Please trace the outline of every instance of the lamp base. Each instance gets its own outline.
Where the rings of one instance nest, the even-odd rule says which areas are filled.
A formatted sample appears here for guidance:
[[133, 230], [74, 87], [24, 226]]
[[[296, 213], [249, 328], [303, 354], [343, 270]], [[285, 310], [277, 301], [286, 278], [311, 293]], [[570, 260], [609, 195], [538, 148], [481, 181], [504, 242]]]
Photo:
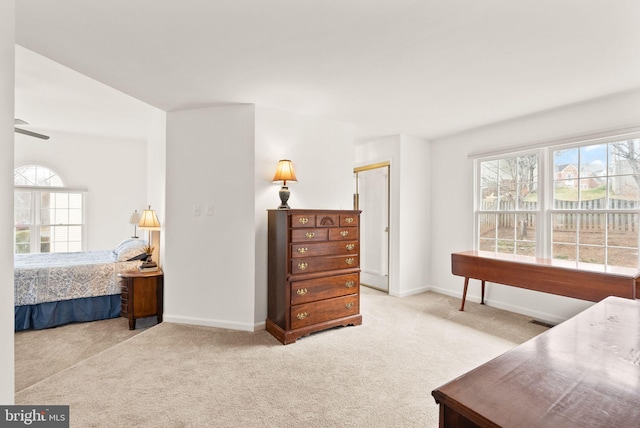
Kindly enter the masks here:
[[281, 200], [281, 205], [277, 207], [279, 208], [277, 209], [290, 209], [289, 204], [288, 206], [287, 202], [290, 196], [290, 192], [287, 186], [282, 186], [279, 192], [279, 196]]

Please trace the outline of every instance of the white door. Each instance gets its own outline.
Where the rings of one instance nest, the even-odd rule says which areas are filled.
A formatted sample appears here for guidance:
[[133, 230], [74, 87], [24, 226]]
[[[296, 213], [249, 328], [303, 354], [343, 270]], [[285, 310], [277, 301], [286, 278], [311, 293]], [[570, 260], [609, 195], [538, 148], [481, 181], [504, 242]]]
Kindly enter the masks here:
[[362, 210], [360, 221], [360, 257], [361, 275], [360, 280], [361, 284], [388, 292], [389, 230], [389, 165], [385, 163], [355, 169], [356, 179], [356, 199], [357, 209]]

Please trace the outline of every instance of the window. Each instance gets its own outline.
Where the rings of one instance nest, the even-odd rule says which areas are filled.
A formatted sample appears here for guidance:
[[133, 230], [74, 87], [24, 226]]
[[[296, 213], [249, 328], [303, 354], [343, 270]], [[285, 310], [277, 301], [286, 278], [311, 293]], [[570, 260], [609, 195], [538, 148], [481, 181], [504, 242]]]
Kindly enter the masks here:
[[[477, 159], [476, 214], [477, 248], [485, 251], [550, 258], [608, 266], [638, 268], [640, 188], [640, 138], [614, 139], [597, 143], [589, 143], [547, 148], [494, 158]], [[538, 177], [539, 171], [548, 171], [544, 176]]]
[[73, 191], [64, 187], [64, 183], [59, 174], [49, 168], [37, 165], [28, 165], [14, 169], [14, 253], [37, 253], [81, 251], [84, 247], [84, 191]]
[[538, 214], [538, 156], [535, 152], [521, 155], [483, 161], [480, 161], [480, 188], [478, 193], [477, 214], [478, 246], [480, 250], [534, 256], [536, 252], [536, 229]]

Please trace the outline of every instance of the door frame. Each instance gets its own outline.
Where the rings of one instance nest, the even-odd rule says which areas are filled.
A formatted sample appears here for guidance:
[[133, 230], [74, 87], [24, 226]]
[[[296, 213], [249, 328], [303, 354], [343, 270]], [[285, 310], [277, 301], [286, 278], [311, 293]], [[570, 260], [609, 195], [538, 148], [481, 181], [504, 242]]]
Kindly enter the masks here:
[[[355, 210], [359, 210], [359, 185], [358, 174], [361, 172], [383, 168], [387, 168], [387, 183], [386, 208], [387, 214], [386, 218], [387, 222], [386, 229], [387, 227], [387, 238], [386, 242], [387, 248], [386, 254], [387, 260], [387, 287], [386, 292], [389, 293], [390, 287], [391, 258], [390, 250], [391, 246], [391, 230], [390, 226], [391, 222], [391, 164], [389, 160], [375, 163], [356, 167], [355, 166], [353, 171], [355, 180], [356, 190], [353, 196], [353, 205]], [[370, 287], [377, 289], [376, 287]]]

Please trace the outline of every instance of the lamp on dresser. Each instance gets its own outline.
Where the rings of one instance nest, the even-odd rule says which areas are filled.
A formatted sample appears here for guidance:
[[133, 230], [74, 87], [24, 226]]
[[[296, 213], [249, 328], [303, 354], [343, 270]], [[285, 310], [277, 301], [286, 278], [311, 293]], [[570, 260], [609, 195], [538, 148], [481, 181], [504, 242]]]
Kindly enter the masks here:
[[291, 160], [285, 159], [281, 159], [278, 163], [276, 172], [273, 179], [273, 183], [281, 181], [283, 182], [282, 186], [279, 192], [279, 196], [281, 200], [281, 203], [278, 207], [278, 209], [288, 209], [290, 208], [287, 202], [290, 196], [290, 192], [287, 186], [287, 181], [297, 182], [297, 181]]

